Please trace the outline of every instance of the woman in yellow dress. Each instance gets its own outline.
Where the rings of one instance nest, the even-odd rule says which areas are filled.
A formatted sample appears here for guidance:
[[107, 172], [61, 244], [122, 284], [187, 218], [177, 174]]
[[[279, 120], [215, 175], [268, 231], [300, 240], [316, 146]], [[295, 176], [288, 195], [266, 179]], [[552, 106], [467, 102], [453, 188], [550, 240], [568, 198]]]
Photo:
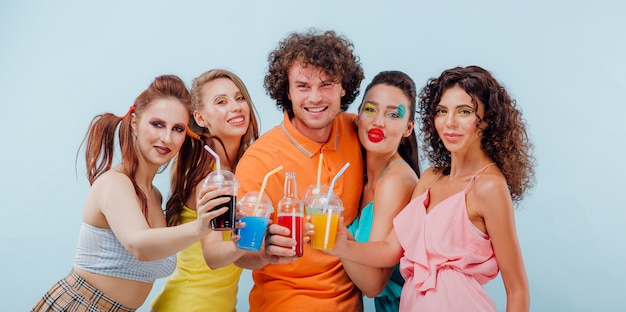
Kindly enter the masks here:
[[[220, 157], [220, 169], [234, 172], [238, 161], [245, 151], [259, 136], [257, 115], [247, 89], [241, 79], [233, 73], [222, 69], [212, 69], [194, 79], [191, 89], [192, 102], [194, 119], [191, 123], [190, 129], [201, 136], [204, 141], [197, 141], [198, 145], [194, 152], [189, 155], [181, 155], [172, 170], [172, 195], [167, 204], [167, 221], [174, 224], [186, 223], [196, 219], [195, 195], [200, 191], [204, 179], [216, 166], [203, 166], [204, 160], [212, 156], [202, 148], [206, 142]], [[168, 278], [161, 293], [151, 302], [151, 309], [156, 312], [179, 311], [202, 311], [231, 312], [236, 311], [238, 284], [242, 269], [231, 263], [243, 253], [231, 242], [230, 231], [224, 232], [215, 231], [179, 253], [177, 257], [177, 266], [173, 275]], [[203, 247], [210, 244], [210, 248]]]

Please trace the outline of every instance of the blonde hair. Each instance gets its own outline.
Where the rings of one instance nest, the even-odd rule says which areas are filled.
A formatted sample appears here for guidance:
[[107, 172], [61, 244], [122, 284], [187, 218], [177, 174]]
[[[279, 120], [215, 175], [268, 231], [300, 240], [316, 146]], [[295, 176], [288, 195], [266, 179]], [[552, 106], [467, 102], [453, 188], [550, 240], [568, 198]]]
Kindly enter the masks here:
[[[236, 74], [224, 69], [212, 69], [203, 73], [192, 81], [191, 96], [192, 110], [197, 111], [203, 109], [202, 96], [202, 87], [206, 84], [216, 79], [223, 78], [231, 80], [240, 91], [246, 100], [250, 107], [250, 122], [248, 128], [242, 137], [240, 142], [240, 146], [236, 155], [226, 155], [231, 160], [233, 169], [247, 148], [259, 137], [259, 129], [258, 114], [248, 91], [244, 83]], [[200, 127], [193, 119], [190, 126], [195, 133], [210, 135], [210, 130], [204, 127]]]

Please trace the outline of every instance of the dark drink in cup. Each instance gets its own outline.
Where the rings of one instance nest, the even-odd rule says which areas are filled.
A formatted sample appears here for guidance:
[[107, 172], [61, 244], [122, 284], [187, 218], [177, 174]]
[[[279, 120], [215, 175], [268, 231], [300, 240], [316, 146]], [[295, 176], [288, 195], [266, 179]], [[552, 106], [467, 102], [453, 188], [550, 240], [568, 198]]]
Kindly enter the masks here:
[[211, 226], [213, 230], [222, 231], [229, 231], [235, 229], [237, 202], [238, 183], [231, 171], [221, 170], [218, 172], [217, 170], [210, 173], [207, 177], [204, 184], [205, 187], [211, 185], [215, 186], [219, 189], [226, 189], [228, 194], [219, 196], [220, 197], [226, 197], [231, 198], [229, 202], [219, 205], [211, 210], [216, 210], [225, 207], [230, 208], [226, 212], [218, 216], [211, 220]]
[[236, 214], [236, 207], [237, 197], [233, 195], [223, 195], [217, 197], [219, 198], [226, 197], [231, 198], [229, 202], [219, 205], [210, 210], [217, 210], [223, 207], [228, 207], [229, 209], [223, 214], [218, 216], [211, 220], [211, 225], [213, 230], [223, 231], [224, 230], [231, 230], [235, 228]]

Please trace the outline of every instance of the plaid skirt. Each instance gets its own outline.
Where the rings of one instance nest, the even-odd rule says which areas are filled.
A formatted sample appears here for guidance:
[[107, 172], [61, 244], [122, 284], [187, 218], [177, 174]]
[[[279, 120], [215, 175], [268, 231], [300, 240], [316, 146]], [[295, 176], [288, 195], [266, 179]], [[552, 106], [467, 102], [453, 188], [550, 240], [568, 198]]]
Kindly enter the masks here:
[[106, 311], [121, 312], [132, 312], [136, 310], [125, 307], [102, 293], [102, 292], [91, 285], [76, 273], [73, 270], [69, 275], [55, 284], [40, 300], [33, 308], [31, 312], [39, 311], [62, 312], [102, 312]]

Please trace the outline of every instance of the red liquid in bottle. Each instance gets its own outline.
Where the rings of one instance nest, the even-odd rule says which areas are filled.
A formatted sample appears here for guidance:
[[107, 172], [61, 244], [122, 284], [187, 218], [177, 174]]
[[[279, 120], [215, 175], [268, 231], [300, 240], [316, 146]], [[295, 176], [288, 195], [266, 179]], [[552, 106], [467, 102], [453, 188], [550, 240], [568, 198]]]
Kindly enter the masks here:
[[283, 214], [278, 216], [278, 224], [282, 226], [287, 227], [290, 231], [290, 237], [297, 241], [297, 245], [293, 247], [296, 257], [302, 257], [303, 253], [303, 235], [302, 231], [303, 225], [303, 216], [300, 214], [293, 215], [289, 214]]

